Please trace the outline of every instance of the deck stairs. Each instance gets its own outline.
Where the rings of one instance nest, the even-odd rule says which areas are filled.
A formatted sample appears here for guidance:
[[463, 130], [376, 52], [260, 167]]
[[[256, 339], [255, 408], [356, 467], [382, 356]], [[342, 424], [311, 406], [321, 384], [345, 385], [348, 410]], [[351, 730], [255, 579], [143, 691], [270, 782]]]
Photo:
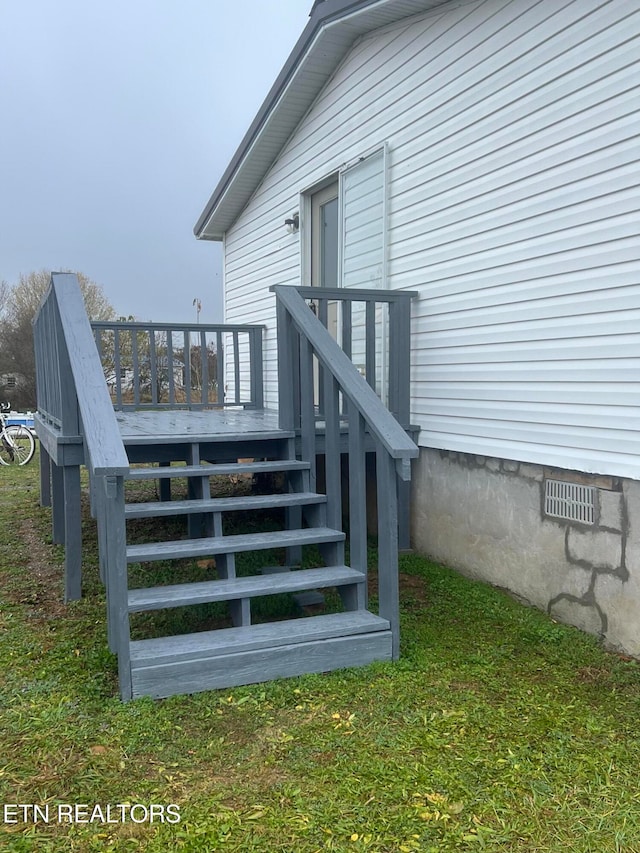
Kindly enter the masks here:
[[[118, 652], [122, 698], [135, 697], [146, 695], [160, 697], [359, 665], [392, 658], [392, 639], [389, 621], [366, 610], [366, 574], [345, 564], [345, 532], [327, 525], [327, 496], [313, 489], [310, 463], [296, 458], [293, 434], [283, 431], [278, 439], [265, 441], [265, 458], [248, 461], [220, 462], [201, 459], [198, 443], [191, 446], [190, 465], [132, 467], [124, 482], [158, 480], [160, 497], [169, 497], [168, 484], [188, 483], [187, 498], [124, 503], [125, 520], [186, 517], [185, 537], [125, 544], [127, 566], [172, 561], [176, 583], [127, 589], [127, 620], [133, 613], [225, 601], [232, 627], [130, 641], [130, 623], [126, 627], [127, 643], [116, 642], [116, 613], [110, 620], [113, 650]], [[339, 595], [343, 612], [302, 616], [275, 621], [254, 623], [252, 605], [260, 597], [334, 588]], [[285, 491], [217, 498], [211, 494], [212, 476], [278, 474]], [[226, 534], [226, 516], [252, 519], [261, 509], [279, 513], [281, 530]], [[282, 556], [282, 565], [263, 565], [256, 573], [241, 576], [236, 572], [237, 556], [247, 552], [271, 552], [276, 548]], [[184, 559], [211, 565], [207, 580], [179, 582]], [[305, 546], [316, 546], [323, 565], [312, 568], [298, 568]], [[153, 530], [163, 530], [160, 521]]]
[[[40, 503], [52, 507], [52, 539], [65, 547], [64, 592], [66, 602], [82, 597], [81, 466], [88, 470], [92, 512], [97, 521], [101, 577], [106, 586], [108, 647], [116, 654], [121, 698], [168, 696], [397, 659], [400, 653], [398, 551], [408, 545], [410, 465], [419, 452], [410, 435], [410, 306], [415, 292], [272, 285], [277, 319], [277, 412], [264, 407], [263, 326], [145, 323], [135, 321], [89, 322], [76, 275], [56, 272], [34, 320], [38, 399], [36, 428], [40, 443]], [[369, 499], [372, 490], [380, 497], [375, 501], [377, 542], [376, 599], [367, 599]], [[278, 485], [224, 491], [216, 478], [266, 475], [278, 475]], [[341, 321], [337, 339], [329, 329], [328, 317], [335, 314]], [[326, 600], [325, 609], [308, 607], [309, 596]], [[295, 606], [279, 607], [282, 593], [293, 597]]]

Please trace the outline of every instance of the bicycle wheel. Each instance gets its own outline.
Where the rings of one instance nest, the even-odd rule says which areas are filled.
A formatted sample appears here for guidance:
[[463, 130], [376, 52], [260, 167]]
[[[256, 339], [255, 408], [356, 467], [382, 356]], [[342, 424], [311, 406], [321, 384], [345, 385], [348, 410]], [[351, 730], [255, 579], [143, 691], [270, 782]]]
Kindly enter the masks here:
[[31, 461], [35, 452], [35, 440], [30, 430], [22, 426], [14, 425], [7, 427], [0, 436], [0, 464], [9, 465], [24, 465]]

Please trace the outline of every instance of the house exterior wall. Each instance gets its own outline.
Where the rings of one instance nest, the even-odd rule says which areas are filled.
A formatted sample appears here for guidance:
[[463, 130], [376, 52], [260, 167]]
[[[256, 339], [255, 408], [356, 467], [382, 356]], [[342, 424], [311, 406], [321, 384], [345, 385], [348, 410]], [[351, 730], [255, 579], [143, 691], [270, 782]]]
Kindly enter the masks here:
[[[301, 282], [301, 234], [287, 234], [283, 220], [301, 208], [301, 193], [377, 146], [388, 145], [388, 287], [417, 290], [412, 323], [412, 421], [420, 426], [421, 455], [414, 484], [414, 529], [417, 548], [509, 589], [561, 618], [607, 637], [612, 645], [640, 655], [640, 492], [639, 416], [640, 412], [640, 282], [638, 210], [640, 7], [632, 0], [476, 0], [454, 3], [375, 32], [357, 42], [298, 127], [225, 240], [226, 320], [266, 323], [266, 404], [275, 405], [275, 307], [269, 285]], [[538, 495], [546, 467], [618, 478], [620, 508], [624, 520], [620, 530], [599, 529], [600, 537], [586, 537], [540, 516]], [[572, 541], [585, 553], [607, 551], [602, 568], [576, 563], [567, 542]], [[465, 461], [469, 455], [494, 461], [472, 471]]]
[[266, 322], [267, 404], [275, 403], [275, 315], [270, 283], [300, 284], [301, 236], [285, 232], [284, 219], [300, 207], [300, 193], [374, 146], [389, 143], [389, 287], [419, 290], [413, 309], [412, 417], [421, 426], [420, 445], [626, 476], [640, 476], [636, 423], [640, 412], [640, 292], [637, 229], [638, 104], [640, 11], [632, 0], [485, 0], [451, 5], [374, 33], [356, 44], [302, 122], [225, 240], [226, 319], [230, 322]]
[[[553, 617], [601, 637], [609, 647], [640, 657], [640, 482], [601, 475], [586, 475], [532, 464], [456, 452], [423, 449], [414, 471], [413, 531], [415, 547], [470, 576], [516, 592], [522, 600], [549, 613]], [[596, 512], [593, 525], [547, 516], [544, 503], [545, 480], [550, 477], [594, 487]]]

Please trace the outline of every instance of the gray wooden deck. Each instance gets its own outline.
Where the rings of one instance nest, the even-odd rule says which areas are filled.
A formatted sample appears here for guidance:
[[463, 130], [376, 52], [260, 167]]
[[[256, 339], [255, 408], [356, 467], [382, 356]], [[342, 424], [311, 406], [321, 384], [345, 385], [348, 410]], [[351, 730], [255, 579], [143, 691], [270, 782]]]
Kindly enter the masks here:
[[124, 411], [116, 412], [116, 418], [124, 446], [156, 444], [154, 443], [173, 444], [188, 442], [218, 441], [222, 442], [242, 436], [243, 439], [276, 437], [283, 436], [284, 432], [279, 427], [279, 411], [270, 409], [254, 410], [241, 408], [191, 411], [179, 410], [149, 411]]
[[[51, 287], [35, 320], [39, 408], [35, 424], [41, 443], [41, 501], [52, 506], [53, 540], [65, 546], [65, 600], [82, 596], [81, 464], [89, 470], [92, 510], [97, 522], [101, 576], [106, 586], [109, 648], [117, 655], [121, 697], [125, 700], [139, 695], [165, 696], [397, 658], [399, 653], [398, 548], [407, 537], [410, 461], [419, 451], [409, 436], [409, 310], [412, 293], [372, 291], [343, 292], [274, 287], [278, 319], [279, 411], [263, 409], [261, 327], [175, 327], [159, 324], [89, 324], [75, 275], [53, 274]], [[224, 601], [232, 627], [132, 641], [130, 615], [137, 612]], [[317, 594], [317, 588], [335, 588], [340, 600], [340, 612], [263, 623], [251, 608], [253, 600], [280, 593]], [[376, 486], [378, 545], [378, 614], [368, 611], [367, 484]], [[376, 392], [375, 304], [389, 305], [388, 409]], [[277, 473], [282, 485], [231, 497], [217, 496], [210, 477], [239, 474]], [[352, 302], [366, 302], [366, 380], [352, 362]], [[258, 509], [272, 509], [277, 530], [229, 532], [228, 513], [243, 514], [248, 523]], [[130, 519], [181, 517], [187, 522], [179, 526], [145, 525], [152, 541], [130, 542]], [[158, 479], [157, 500], [132, 503], [136, 491], [124, 488], [128, 481]], [[207, 578], [186, 584], [180, 577], [182, 562], [207, 556]], [[329, 301], [343, 303], [341, 347], [325, 328]], [[174, 561], [176, 583], [154, 586], [154, 564]], [[130, 589], [128, 565], [145, 563], [149, 586]], [[323, 565], [305, 569], [304, 549], [310, 547]], [[186, 480], [188, 489], [173, 501], [171, 482]], [[250, 552], [265, 563], [235, 564]], [[311, 312], [304, 298], [320, 302], [319, 318]], [[249, 335], [248, 365], [240, 341], [240, 335]], [[343, 529], [343, 510], [349, 514], [349, 531]], [[240, 374], [251, 377], [249, 395]], [[208, 333], [215, 335], [215, 352], [208, 341]], [[373, 456], [376, 470], [366, 474]], [[348, 479], [348, 503], [342, 507]], [[222, 379], [231, 374], [229, 388]]]

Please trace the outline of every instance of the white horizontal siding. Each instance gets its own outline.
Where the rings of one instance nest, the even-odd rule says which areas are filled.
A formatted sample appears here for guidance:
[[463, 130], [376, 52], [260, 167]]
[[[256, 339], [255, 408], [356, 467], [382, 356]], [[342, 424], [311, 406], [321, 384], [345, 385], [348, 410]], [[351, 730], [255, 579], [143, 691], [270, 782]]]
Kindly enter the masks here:
[[274, 303], [267, 286], [274, 283], [300, 283], [299, 237], [285, 234], [283, 220], [299, 207], [299, 193], [377, 145], [389, 145], [389, 283], [392, 288], [418, 289], [421, 297], [413, 304], [412, 417], [421, 427], [421, 445], [640, 478], [640, 241], [638, 236], [640, 124], [640, 9], [634, 0], [481, 0], [461, 5], [452, 3], [374, 33], [358, 42], [313, 105], [227, 237], [225, 260], [227, 321], [267, 322], [268, 401], [275, 402]]

